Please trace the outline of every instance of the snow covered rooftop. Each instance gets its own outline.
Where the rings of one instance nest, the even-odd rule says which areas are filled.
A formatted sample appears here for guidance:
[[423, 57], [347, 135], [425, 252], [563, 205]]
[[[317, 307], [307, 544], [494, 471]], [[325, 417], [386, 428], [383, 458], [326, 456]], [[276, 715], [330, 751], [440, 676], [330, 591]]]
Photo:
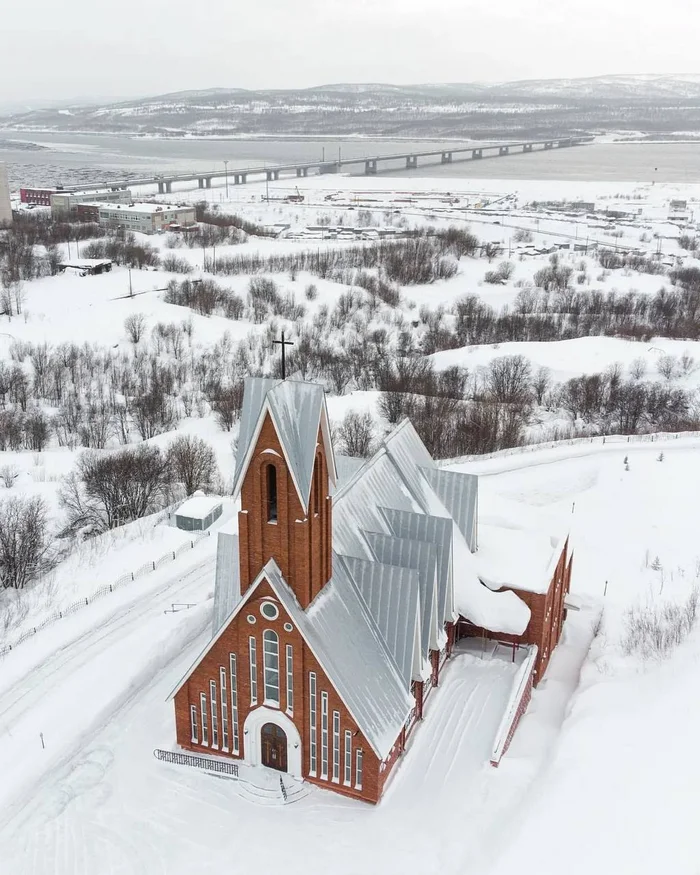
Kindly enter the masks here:
[[217, 507], [221, 506], [222, 502], [221, 498], [217, 497], [197, 496], [189, 499], [182, 504], [176, 511], [176, 515], [202, 520], [211, 514]]
[[534, 529], [512, 528], [507, 525], [486, 524], [482, 523], [479, 529], [479, 549], [473, 556], [478, 577], [492, 589], [498, 589], [503, 586], [535, 593], [545, 593], [548, 588], [565, 539], [561, 534], [553, 535]]
[[83, 204], [83, 206], [93, 206], [98, 207], [103, 210], [118, 210], [128, 214], [151, 215], [163, 212], [173, 213], [185, 210], [189, 212], [194, 212], [194, 207], [190, 206], [178, 206], [173, 204], [139, 203], [128, 204], [124, 203], [97, 202]]

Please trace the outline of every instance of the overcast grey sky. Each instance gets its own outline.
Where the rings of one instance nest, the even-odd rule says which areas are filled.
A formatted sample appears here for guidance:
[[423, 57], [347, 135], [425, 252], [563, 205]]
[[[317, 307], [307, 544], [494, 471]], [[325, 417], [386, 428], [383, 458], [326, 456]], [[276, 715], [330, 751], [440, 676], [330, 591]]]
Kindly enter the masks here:
[[298, 87], [337, 82], [448, 82], [584, 76], [612, 73], [700, 73], [700, 55], [697, 48], [700, 13], [692, 0], [455, 0], [202, 0], [118, 0], [114, 3], [97, 3], [93, 0], [3, 0], [0, 39], [0, 104], [90, 96], [132, 96], [203, 87]]

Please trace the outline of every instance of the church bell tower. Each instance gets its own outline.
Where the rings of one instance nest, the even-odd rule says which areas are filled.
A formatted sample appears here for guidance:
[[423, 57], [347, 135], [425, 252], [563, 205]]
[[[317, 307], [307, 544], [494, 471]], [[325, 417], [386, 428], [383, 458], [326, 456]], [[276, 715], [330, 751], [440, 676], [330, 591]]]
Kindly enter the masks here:
[[246, 381], [234, 492], [240, 492], [239, 534], [240, 586], [243, 595], [267, 562], [274, 559], [303, 609], [310, 604], [330, 579], [332, 562], [332, 501], [329, 488], [335, 481], [335, 467], [323, 388], [315, 384], [292, 380], [276, 381], [253, 378]]

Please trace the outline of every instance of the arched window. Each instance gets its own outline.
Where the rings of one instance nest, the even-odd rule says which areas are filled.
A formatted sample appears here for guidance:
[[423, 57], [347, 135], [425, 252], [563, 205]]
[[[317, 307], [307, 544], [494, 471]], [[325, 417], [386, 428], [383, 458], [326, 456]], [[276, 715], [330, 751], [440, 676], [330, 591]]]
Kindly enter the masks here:
[[266, 490], [267, 512], [267, 522], [277, 522], [278, 517], [277, 494], [277, 482], [276, 469], [274, 465], [268, 464], [266, 467]]
[[263, 635], [264, 663], [264, 697], [265, 703], [279, 706], [280, 699], [279, 686], [279, 642], [277, 634], [271, 630], [266, 630]]

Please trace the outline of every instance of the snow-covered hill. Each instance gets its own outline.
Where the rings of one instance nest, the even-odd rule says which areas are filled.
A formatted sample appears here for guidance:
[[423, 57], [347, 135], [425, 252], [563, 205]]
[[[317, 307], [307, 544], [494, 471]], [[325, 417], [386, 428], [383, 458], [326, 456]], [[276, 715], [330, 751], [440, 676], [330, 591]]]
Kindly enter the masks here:
[[203, 135], [361, 135], [384, 136], [506, 137], [514, 134], [538, 136], [553, 132], [624, 128], [647, 131], [700, 130], [697, 102], [700, 97], [700, 76], [639, 74], [573, 79], [531, 80], [497, 83], [458, 83], [405, 85], [340, 83], [304, 89], [254, 91], [237, 88], [218, 88], [184, 91], [116, 103], [79, 103], [61, 108], [51, 107], [6, 115], [4, 125], [11, 127], [73, 131], [154, 133], [169, 136], [185, 133]]

